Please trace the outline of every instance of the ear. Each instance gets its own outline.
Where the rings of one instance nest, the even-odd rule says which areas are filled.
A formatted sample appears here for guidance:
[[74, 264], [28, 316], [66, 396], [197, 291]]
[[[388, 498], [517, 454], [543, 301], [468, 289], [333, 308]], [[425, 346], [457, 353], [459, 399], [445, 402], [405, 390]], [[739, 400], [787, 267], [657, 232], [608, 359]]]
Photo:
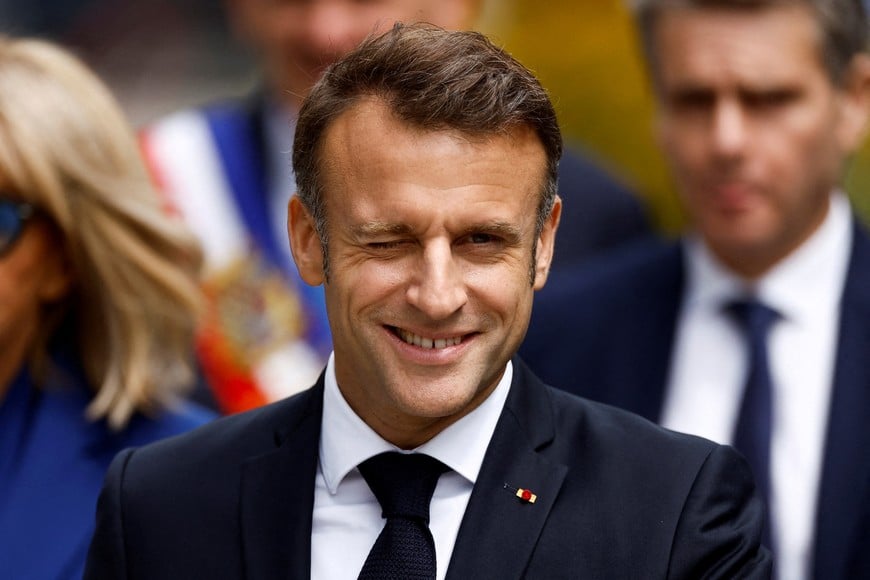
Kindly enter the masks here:
[[288, 205], [288, 232], [292, 254], [301, 278], [307, 283], [314, 286], [324, 283], [323, 267], [324, 263], [321, 242], [320, 238], [315, 228], [313, 219], [295, 194], [291, 198]]
[[561, 216], [562, 203], [561, 198], [557, 195], [552, 209], [543, 226], [540, 236], [537, 241], [537, 249], [535, 269], [534, 289], [539, 290], [545, 286], [554, 252], [554, 248], [556, 235]]
[[844, 152], [851, 153], [855, 151], [860, 147], [866, 136], [870, 122], [870, 56], [863, 53], [853, 58], [847, 71], [841, 91], [842, 95], [841, 107], [842, 115], [838, 128], [838, 139]]

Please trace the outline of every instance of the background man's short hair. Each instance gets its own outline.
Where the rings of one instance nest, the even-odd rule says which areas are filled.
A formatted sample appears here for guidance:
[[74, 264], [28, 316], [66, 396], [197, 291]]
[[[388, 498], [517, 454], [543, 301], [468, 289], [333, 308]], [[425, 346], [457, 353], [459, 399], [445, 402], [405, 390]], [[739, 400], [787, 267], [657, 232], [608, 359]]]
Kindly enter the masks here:
[[654, 73], [656, 68], [653, 32], [656, 19], [664, 11], [677, 8], [724, 9], [735, 11], [755, 11], [779, 7], [800, 6], [808, 8], [815, 18], [822, 36], [823, 61], [830, 78], [837, 84], [841, 83], [854, 56], [868, 50], [868, 24], [866, 10], [861, 0], [630, 0], [638, 23], [643, 44]]

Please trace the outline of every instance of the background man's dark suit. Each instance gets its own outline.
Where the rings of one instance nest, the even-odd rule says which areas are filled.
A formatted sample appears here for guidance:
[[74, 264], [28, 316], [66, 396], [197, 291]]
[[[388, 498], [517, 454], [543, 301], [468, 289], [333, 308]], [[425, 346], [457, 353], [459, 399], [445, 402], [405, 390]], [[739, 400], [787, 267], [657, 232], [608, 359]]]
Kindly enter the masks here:
[[[616, 409], [588, 402], [545, 386], [516, 358], [513, 385], [462, 522], [447, 578], [697, 578], [711, 557], [722, 562], [715, 577], [742, 578], [741, 570], [769, 555], [747, 552], [746, 546], [757, 542], [760, 502], [754, 494], [746, 465], [733, 450], [696, 438], [683, 438]], [[93, 541], [86, 578], [233, 578], [309, 578], [313, 494], [323, 393], [322, 379], [314, 388], [292, 398], [248, 413], [226, 418], [192, 434], [118, 456], [111, 467], [98, 510], [98, 534]], [[534, 505], [520, 501], [505, 485], [531, 489], [538, 497]], [[765, 577], [769, 563], [754, 570], [752, 577]]]
[[[569, 387], [572, 392], [630, 410], [657, 422], [664, 402], [676, 324], [684, 288], [682, 244], [629, 249], [614, 260], [555, 279], [536, 298], [531, 328], [520, 351], [531, 367], [551, 384]], [[870, 352], [870, 241], [864, 228], [856, 225], [854, 243], [842, 300], [835, 374], [816, 521], [816, 537], [813, 558], [814, 578], [870, 578], [870, 511], [870, 463], [866, 444], [870, 439], [870, 367], [867, 363]]]

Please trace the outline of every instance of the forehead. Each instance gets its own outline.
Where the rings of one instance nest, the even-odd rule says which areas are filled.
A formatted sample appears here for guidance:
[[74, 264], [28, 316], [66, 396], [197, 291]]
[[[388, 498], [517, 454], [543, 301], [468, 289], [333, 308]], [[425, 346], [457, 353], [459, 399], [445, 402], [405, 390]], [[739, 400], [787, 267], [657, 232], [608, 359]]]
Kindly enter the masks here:
[[432, 130], [416, 127], [397, 118], [380, 99], [368, 97], [355, 104], [336, 118], [325, 131], [321, 144], [320, 167], [327, 202], [343, 192], [355, 194], [348, 201], [352, 204], [366, 192], [373, 202], [393, 201], [402, 196], [418, 196], [426, 192], [463, 192], [467, 194], [498, 191], [500, 196], [522, 198], [521, 193], [539, 195], [546, 170], [546, 156], [541, 142], [532, 129], [523, 127], [494, 135], [471, 135], [451, 130]]
[[824, 72], [822, 53], [821, 31], [809, 7], [791, 4], [758, 9], [738, 10], [723, 8], [671, 8], [662, 12], [655, 21], [653, 28], [652, 46], [656, 83], [665, 87], [684, 82], [718, 85], [732, 82], [760, 87], [798, 80], [813, 72]]

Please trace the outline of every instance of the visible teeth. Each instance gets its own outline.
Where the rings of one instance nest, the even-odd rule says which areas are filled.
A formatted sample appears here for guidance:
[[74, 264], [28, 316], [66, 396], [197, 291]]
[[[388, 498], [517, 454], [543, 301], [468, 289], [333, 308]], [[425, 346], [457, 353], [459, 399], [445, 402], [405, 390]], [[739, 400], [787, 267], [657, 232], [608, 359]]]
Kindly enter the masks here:
[[441, 349], [459, 344], [463, 341], [461, 336], [443, 339], [433, 339], [419, 336], [403, 329], [397, 329], [398, 334], [406, 343], [415, 345], [427, 349]]

